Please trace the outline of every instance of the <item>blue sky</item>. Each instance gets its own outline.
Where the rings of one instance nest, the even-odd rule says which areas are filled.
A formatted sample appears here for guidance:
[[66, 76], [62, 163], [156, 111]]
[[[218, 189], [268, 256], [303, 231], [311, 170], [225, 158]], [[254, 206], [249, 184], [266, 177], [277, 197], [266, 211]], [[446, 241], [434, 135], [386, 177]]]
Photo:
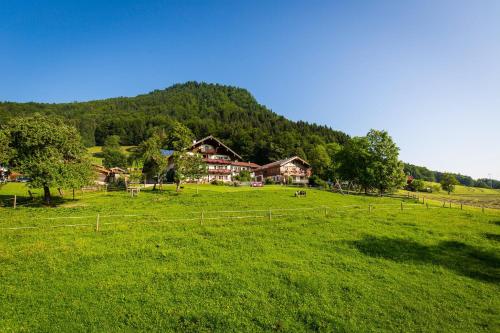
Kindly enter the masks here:
[[405, 161], [443, 171], [461, 172], [476, 177], [500, 177], [500, 1], [440, 1], [201, 1], [0, 1], [0, 100], [53, 102], [78, 101], [119, 96], [131, 96], [190, 80], [228, 84], [248, 88], [260, 102], [276, 112], [294, 120], [303, 120], [325, 124], [353, 135], [364, 135], [370, 128], [387, 129], [401, 149], [401, 158]]

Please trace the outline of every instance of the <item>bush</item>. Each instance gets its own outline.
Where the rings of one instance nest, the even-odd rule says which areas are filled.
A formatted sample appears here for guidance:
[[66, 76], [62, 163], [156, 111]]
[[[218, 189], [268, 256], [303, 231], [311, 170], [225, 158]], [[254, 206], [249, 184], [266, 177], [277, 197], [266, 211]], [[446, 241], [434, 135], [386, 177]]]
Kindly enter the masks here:
[[251, 176], [250, 172], [246, 170], [243, 170], [239, 172], [239, 174], [234, 177], [235, 179], [235, 180], [247, 182], [251, 180]]
[[270, 185], [275, 184], [274, 180], [271, 178], [266, 178], [264, 183], [267, 185]]
[[226, 184], [222, 181], [215, 179], [211, 181], [211, 182], [212, 185], [221, 186]]
[[430, 190], [431, 194], [433, 192], [439, 192], [441, 189], [441, 185], [439, 184], [435, 184], [431, 186]]
[[426, 187], [424, 181], [420, 179], [414, 179], [411, 183], [406, 186], [406, 189], [410, 191], [413, 191], [422, 192], [426, 191]]
[[316, 186], [324, 188], [328, 188], [328, 184], [323, 180], [316, 175], [312, 175], [309, 179], [309, 185], [312, 186]]

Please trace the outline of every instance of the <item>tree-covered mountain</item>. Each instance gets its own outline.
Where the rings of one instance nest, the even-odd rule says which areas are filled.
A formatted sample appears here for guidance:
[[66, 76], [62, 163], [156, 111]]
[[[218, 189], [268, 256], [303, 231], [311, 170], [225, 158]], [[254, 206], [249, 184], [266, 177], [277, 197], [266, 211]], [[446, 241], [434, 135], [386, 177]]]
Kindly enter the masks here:
[[197, 139], [211, 134], [220, 138], [246, 159], [261, 163], [277, 160], [287, 156], [298, 155], [306, 159], [315, 146], [335, 142], [343, 145], [349, 140], [349, 136], [342, 132], [333, 130], [329, 127], [300, 121], [295, 122], [278, 115], [259, 103], [247, 90], [230, 86], [192, 82], [177, 84], [163, 90], [158, 90], [134, 97], [123, 97], [92, 101], [56, 104], [40, 103], [22, 103], [4, 102], [0, 103], [0, 125], [15, 116], [29, 115], [35, 113], [62, 116], [78, 128], [87, 146], [102, 145], [107, 136], [118, 135], [123, 145], [136, 145], [148, 138], [160, 128], [168, 129], [177, 121], [191, 129]]

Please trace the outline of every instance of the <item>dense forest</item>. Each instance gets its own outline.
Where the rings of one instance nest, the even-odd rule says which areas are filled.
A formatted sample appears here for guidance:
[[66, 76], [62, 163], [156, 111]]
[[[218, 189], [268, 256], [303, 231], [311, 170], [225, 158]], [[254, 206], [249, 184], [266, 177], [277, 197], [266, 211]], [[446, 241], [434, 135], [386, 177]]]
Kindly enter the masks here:
[[[425, 167], [404, 163], [404, 170], [407, 175], [411, 175], [417, 179], [421, 179], [427, 181], [440, 182], [442, 178], [445, 173], [437, 171], [432, 171]], [[479, 179], [475, 180], [469, 176], [453, 173], [452, 173], [461, 185], [474, 187], [489, 188], [500, 189], [500, 181], [491, 179]]]
[[92, 101], [57, 104], [37, 103], [18, 103], [6, 102], [0, 103], [0, 125], [12, 117], [37, 113], [62, 116], [78, 128], [86, 146], [101, 145], [109, 135], [119, 135], [122, 145], [137, 145], [149, 137], [159, 129], [168, 129], [176, 122], [180, 122], [189, 128], [197, 139], [211, 134], [221, 139], [246, 159], [262, 164], [293, 155], [298, 155], [307, 159], [309, 151], [313, 150], [315, 146], [331, 143], [345, 144], [350, 138], [347, 134], [327, 127], [300, 121], [294, 122], [278, 115], [257, 102], [247, 90], [235, 87], [206, 83], [188, 82], [183, 84], [177, 84], [163, 90], [156, 90], [150, 93], [133, 97], [123, 97]]
[[[255, 98], [245, 89], [224, 85], [192, 82], [188, 82], [134, 97], [121, 97], [102, 100], [56, 104], [0, 102], [0, 126], [14, 117], [39, 113], [43, 115], [56, 115], [64, 118], [78, 129], [86, 146], [103, 145], [106, 138], [112, 135], [119, 135], [122, 145], [137, 145], [161, 130], [168, 132], [177, 123], [181, 123], [191, 130], [195, 138], [202, 138], [209, 135], [213, 135], [221, 139], [246, 159], [262, 164], [295, 155], [311, 161], [314, 167], [326, 158], [333, 144], [345, 145], [350, 139], [348, 135], [329, 127], [300, 121], [295, 122], [278, 115], [257, 102]], [[440, 182], [443, 173], [405, 163], [404, 172], [420, 179]], [[471, 186], [500, 188], [500, 181], [483, 179], [475, 180], [468, 176], [453, 174], [462, 185]]]

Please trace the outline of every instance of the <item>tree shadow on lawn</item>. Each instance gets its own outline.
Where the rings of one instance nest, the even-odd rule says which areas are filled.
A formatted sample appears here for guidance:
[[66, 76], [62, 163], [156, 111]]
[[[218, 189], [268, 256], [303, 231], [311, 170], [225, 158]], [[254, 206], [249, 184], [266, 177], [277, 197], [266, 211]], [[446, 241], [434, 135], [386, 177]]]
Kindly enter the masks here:
[[[23, 206], [33, 208], [56, 207], [66, 203], [74, 202], [75, 203], [82, 199], [76, 197], [74, 201], [71, 196], [62, 197], [58, 196], [52, 196], [50, 204], [46, 204], [39, 195], [30, 198], [29, 196], [23, 196], [17, 195], [16, 205], [19, 207]], [[14, 195], [5, 195], [1, 194], [0, 197], [0, 207], [13, 207], [13, 201]]]
[[355, 247], [364, 254], [372, 257], [389, 259], [398, 262], [421, 264], [429, 263], [441, 266], [454, 271], [459, 274], [475, 279], [488, 282], [500, 283], [500, 258], [494, 253], [482, 250], [472, 246], [456, 241], [442, 241], [436, 245], [428, 246], [406, 239], [368, 236], [360, 240], [352, 242]]

